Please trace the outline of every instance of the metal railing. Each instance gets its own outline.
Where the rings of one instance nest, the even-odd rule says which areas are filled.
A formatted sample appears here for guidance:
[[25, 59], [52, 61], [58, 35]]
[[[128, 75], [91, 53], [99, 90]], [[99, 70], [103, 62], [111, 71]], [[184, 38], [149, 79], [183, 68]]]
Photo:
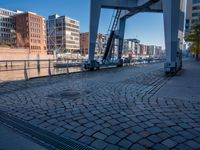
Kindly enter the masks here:
[[[49, 76], [67, 73], [81, 71], [81, 63], [85, 60], [83, 59], [65, 59], [61, 60], [55, 59], [46, 59], [41, 60], [37, 59], [39, 60], [0, 60], [0, 78], [2, 73], [10, 74], [15, 73], [13, 76], [17, 75], [21, 77], [19, 78], [22, 79], [29, 80], [30, 78], [44, 76]], [[6, 78], [6, 75], [3, 76]]]
[[[4, 81], [5, 79], [3, 78], [8, 78], [8, 80], [16, 80], [11, 78], [17, 76], [17, 79], [23, 79], [28, 80], [32, 78], [46, 76], [50, 76], [62, 74], [67, 74], [73, 72], [80, 72], [84, 70], [82, 63], [82, 62], [87, 60], [83, 59], [65, 59], [61, 60], [55, 59], [46, 59], [41, 60], [37, 59], [39, 60], [0, 60], [0, 81]], [[147, 64], [159, 62], [165, 61], [162, 59], [150, 59], [152, 60], [144, 59], [139, 59], [141, 60], [133, 59], [125, 59], [124, 62], [124, 66], [133, 66], [143, 64]], [[111, 66], [112, 67], [113, 67], [115, 63], [113, 61], [113, 65], [111, 62], [107, 67]], [[10, 78], [8, 77], [11, 76]]]

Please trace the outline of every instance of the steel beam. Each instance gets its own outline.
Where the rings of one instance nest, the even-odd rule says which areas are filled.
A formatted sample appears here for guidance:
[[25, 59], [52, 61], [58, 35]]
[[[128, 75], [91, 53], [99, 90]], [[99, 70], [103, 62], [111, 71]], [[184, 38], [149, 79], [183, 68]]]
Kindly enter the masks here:
[[118, 55], [118, 59], [121, 59], [122, 55], [123, 48], [124, 38], [125, 31], [126, 19], [125, 17], [124, 17], [120, 19], [119, 26], [119, 46]]
[[99, 0], [91, 0], [90, 13], [90, 28], [89, 26], [90, 30], [90, 41], [89, 46], [90, 44], [89, 49], [89, 60], [92, 61], [94, 60], [95, 49], [97, 36], [99, 22], [101, 10], [101, 2], [100, 4]]
[[103, 8], [116, 9], [126, 9], [124, 10], [130, 9], [134, 7], [137, 7], [138, 3], [138, 0], [99, 0], [99, 3], [101, 3], [101, 7]]

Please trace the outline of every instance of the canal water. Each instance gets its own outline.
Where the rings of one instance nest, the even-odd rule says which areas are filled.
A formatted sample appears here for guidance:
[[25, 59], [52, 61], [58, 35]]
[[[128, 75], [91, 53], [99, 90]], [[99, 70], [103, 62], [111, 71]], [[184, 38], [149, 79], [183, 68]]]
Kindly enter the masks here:
[[0, 82], [11, 81], [20, 80], [24, 80], [25, 78], [25, 71], [29, 79], [32, 78], [37, 77], [48, 76], [49, 74], [54, 75], [62, 74], [66, 73], [79, 72], [81, 71], [81, 67], [68, 67], [68, 69], [66, 68], [54, 68], [53, 64], [51, 63], [49, 68], [49, 64], [47, 62], [41, 63], [40, 62], [40, 66], [36, 65], [38, 64], [34, 62], [34, 63], [27, 64], [27, 62], [26, 61], [26, 65], [21, 63], [15, 64], [17, 63], [10, 65], [12, 64], [4, 65], [0, 65]]

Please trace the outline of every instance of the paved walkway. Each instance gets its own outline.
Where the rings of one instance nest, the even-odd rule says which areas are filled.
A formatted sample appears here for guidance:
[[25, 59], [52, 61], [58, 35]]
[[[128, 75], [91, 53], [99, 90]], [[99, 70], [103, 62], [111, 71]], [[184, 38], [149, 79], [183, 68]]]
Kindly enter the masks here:
[[158, 64], [148, 65], [141, 67], [132, 67], [118, 68], [110, 70], [103, 70], [95, 72], [90, 72], [49, 78], [35, 79], [27, 82], [21, 81], [10, 83], [2, 83], [0, 90], [0, 110], [17, 117], [33, 125], [68, 139], [73, 139], [97, 149], [105, 149], [109, 150], [116, 149], [156, 149], [200, 149], [200, 93], [199, 84], [200, 64], [190, 61], [186, 61], [184, 69], [177, 77], [166, 77], [163, 72], [163, 64]]

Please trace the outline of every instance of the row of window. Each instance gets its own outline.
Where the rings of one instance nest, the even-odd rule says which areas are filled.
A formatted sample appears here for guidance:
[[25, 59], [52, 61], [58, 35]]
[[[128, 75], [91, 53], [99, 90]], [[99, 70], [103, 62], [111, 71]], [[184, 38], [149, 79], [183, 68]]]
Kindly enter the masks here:
[[39, 23], [40, 21], [40, 19], [38, 18], [30, 17], [30, 21], [37, 22]]
[[12, 43], [13, 45], [16, 41], [12, 39], [9, 39], [5, 38], [7, 39], [0, 37], [0, 43], [5, 43], [3, 42], [8, 43]]
[[40, 50], [41, 50], [41, 47], [39, 46], [31, 46], [31, 49]]
[[0, 28], [0, 31], [5, 32], [10, 32], [10, 29], [4, 28]]
[[67, 23], [66, 25], [70, 27], [72, 27], [78, 29], [79, 29], [79, 26], [78, 25], [74, 25]]
[[193, 5], [192, 10], [200, 10], [200, 6], [194, 6]]
[[39, 38], [42, 37], [38, 34], [31, 34], [31, 37]]
[[[65, 45], [59, 44], [61, 45], [57, 44], [58, 47], [66, 48], [67, 49], [71, 49], [69, 48], [74, 49], [80, 49], [80, 47], [79, 46], [69, 45]], [[49, 46], [53, 48], [55, 46]]]
[[40, 28], [40, 24], [36, 23], [30, 22], [30, 26], [32, 27], [36, 27]]
[[199, 11], [198, 13], [194, 12], [196, 13], [192, 13], [192, 17], [195, 17], [200, 16], [200, 15]]
[[200, 3], [200, 0], [193, 0], [193, 4], [195, 4]]
[[15, 15], [15, 13], [13, 12], [7, 11], [0, 9], [0, 14], [11, 16]]
[[15, 26], [9, 23], [5, 23], [1, 22], [0, 25], [1, 26], [8, 27], [12, 27], [13, 28]]
[[65, 29], [68, 31], [79, 32], [79, 30], [74, 29], [66, 27]]
[[31, 28], [31, 32], [33, 32], [40, 33], [40, 29], [37, 29]]
[[79, 37], [80, 34], [75, 33], [71, 33], [72, 36], [76, 36]]
[[9, 18], [1, 17], [0, 15], [0, 21], [11, 22], [13, 22], [13, 18]]
[[200, 20], [198, 19], [192, 19], [192, 24], [195, 24], [199, 22]]
[[79, 25], [79, 22], [78, 21], [70, 20], [70, 24], [71, 23]]
[[1, 33], [0, 36], [6, 38], [10, 38], [10, 34]]
[[36, 39], [31, 39], [31, 43], [41, 43], [41, 41]]

